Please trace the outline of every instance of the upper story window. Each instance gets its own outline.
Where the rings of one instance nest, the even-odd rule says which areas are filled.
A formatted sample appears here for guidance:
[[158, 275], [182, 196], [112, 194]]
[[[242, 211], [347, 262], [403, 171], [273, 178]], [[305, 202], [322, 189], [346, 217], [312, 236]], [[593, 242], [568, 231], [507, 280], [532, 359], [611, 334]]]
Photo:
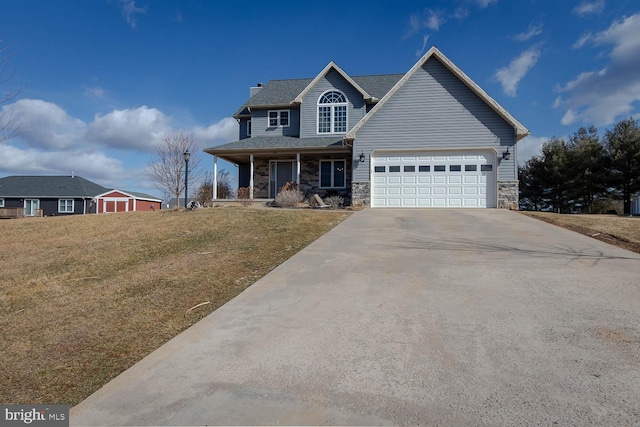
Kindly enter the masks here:
[[247, 120], [247, 136], [251, 137], [251, 128], [252, 122], [251, 120]]
[[329, 91], [321, 95], [318, 101], [318, 134], [331, 133], [345, 133], [347, 130], [347, 101], [345, 95], [337, 91]]
[[269, 110], [268, 113], [268, 117], [269, 127], [289, 127], [289, 110]]

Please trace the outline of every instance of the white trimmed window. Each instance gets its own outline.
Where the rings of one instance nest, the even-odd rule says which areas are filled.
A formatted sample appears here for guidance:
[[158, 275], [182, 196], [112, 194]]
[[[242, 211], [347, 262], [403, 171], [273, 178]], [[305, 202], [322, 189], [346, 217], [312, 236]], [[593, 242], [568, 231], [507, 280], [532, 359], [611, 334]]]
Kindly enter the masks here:
[[289, 127], [289, 110], [268, 110], [268, 119], [269, 127]]
[[318, 115], [317, 119], [318, 125], [318, 134], [346, 133], [347, 129], [347, 99], [343, 93], [336, 91], [328, 91], [321, 95], [318, 101]]
[[5, 203], [4, 200], [4, 198], [0, 198], [0, 208], [3, 208]]
[[74, 211], [74, 200], [72, 199], [59, 199], [58, 212], [61, 213], [73, 213]]
[[345, 160], [320, 160], [320, 174], [319, 172], [320, 179], [320, 188], [345, 188], [346, 176], [346, 164]]
[[247, 136], [251, 136], [251, 128], [252, 122], [251, 120], [247, 120]]

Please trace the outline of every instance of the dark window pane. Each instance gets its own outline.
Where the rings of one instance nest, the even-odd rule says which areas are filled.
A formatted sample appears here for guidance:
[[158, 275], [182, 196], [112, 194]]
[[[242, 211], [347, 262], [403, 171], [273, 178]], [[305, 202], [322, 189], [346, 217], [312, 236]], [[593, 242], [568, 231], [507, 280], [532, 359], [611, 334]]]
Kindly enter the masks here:
[[477, 171], [477, 165], [465, 165], [465, 171]]
[[334, 187], [344, 187], [345, 183], [345, 166], [344, 161], [335, 161], [333, 170], [334, 174]]
[[413, 166], [405, 165], [404, 168], [404, 172], [415, 172], [415, 166]]
[[389, 172], [400, 172], [400, 166], [389, 166]]
[[445, 172], [446, 170], [446, 166], [444, 165], [435, 165], [434, 168], [434, 172]]
[[491, 171], [493, 170], [493, 166], [491, 164], [487, 164], [485, 165], [481, 165], [481, 171]]
[[384, 173], [386, 170], [385, 166], [375, 166], [374, 168], [374, 172], [377, 173]]
[[460, 172], [461, 170], [461, 165], [450, 165], [450, 172]]
[[331, 169], [332, 167], [331, 162], [325, 161], [321, 162], [320, 163], [320, 186], [323, 187], [330, 187], [331, 185]]
[[419, 172], [430, 172], [430, 166], [428, 165], [420, 165], [419, 168]]
[[289, 112], [287, 111], [284, 111], [280, 112], [280, 125], [283, 126], [288, 126], [289, 122]]

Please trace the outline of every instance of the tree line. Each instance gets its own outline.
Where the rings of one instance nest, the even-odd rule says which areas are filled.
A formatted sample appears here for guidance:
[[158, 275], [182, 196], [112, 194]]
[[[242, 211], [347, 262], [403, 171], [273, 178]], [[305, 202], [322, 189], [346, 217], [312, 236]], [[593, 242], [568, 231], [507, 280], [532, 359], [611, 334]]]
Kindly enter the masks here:
[[628, 118], [615, 123], [612, 129], [607, 129], [601, 138], [596, 127], [581, 127], [567, 140], [556, 136], [543, 143], [540, 154], [527, 161], [519, 170], [520, 208], [524, 210], [550, 210], [561, 213], [569, 212], [573, 209], [591, 213], [605, 201], [614, 199], [623, 201], [624, 214], [630, 214], [631, 200], [640, 190], [640, 126], [638, 120]]

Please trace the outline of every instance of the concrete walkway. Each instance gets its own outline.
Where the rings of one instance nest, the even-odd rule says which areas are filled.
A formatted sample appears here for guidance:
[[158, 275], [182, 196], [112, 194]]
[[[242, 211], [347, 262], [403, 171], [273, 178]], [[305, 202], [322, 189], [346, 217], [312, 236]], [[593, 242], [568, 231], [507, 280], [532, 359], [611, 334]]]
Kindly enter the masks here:
[[249, 288], [244, 293], [163, 346], [71, 410], [71, 425], [324, 425], [415, 425], [419, 424], [488, 425], [625, 425], [638, 424], [640, 415], [640, 256], [515, 213], [497, 210], [364, 210], [354, 215]]

